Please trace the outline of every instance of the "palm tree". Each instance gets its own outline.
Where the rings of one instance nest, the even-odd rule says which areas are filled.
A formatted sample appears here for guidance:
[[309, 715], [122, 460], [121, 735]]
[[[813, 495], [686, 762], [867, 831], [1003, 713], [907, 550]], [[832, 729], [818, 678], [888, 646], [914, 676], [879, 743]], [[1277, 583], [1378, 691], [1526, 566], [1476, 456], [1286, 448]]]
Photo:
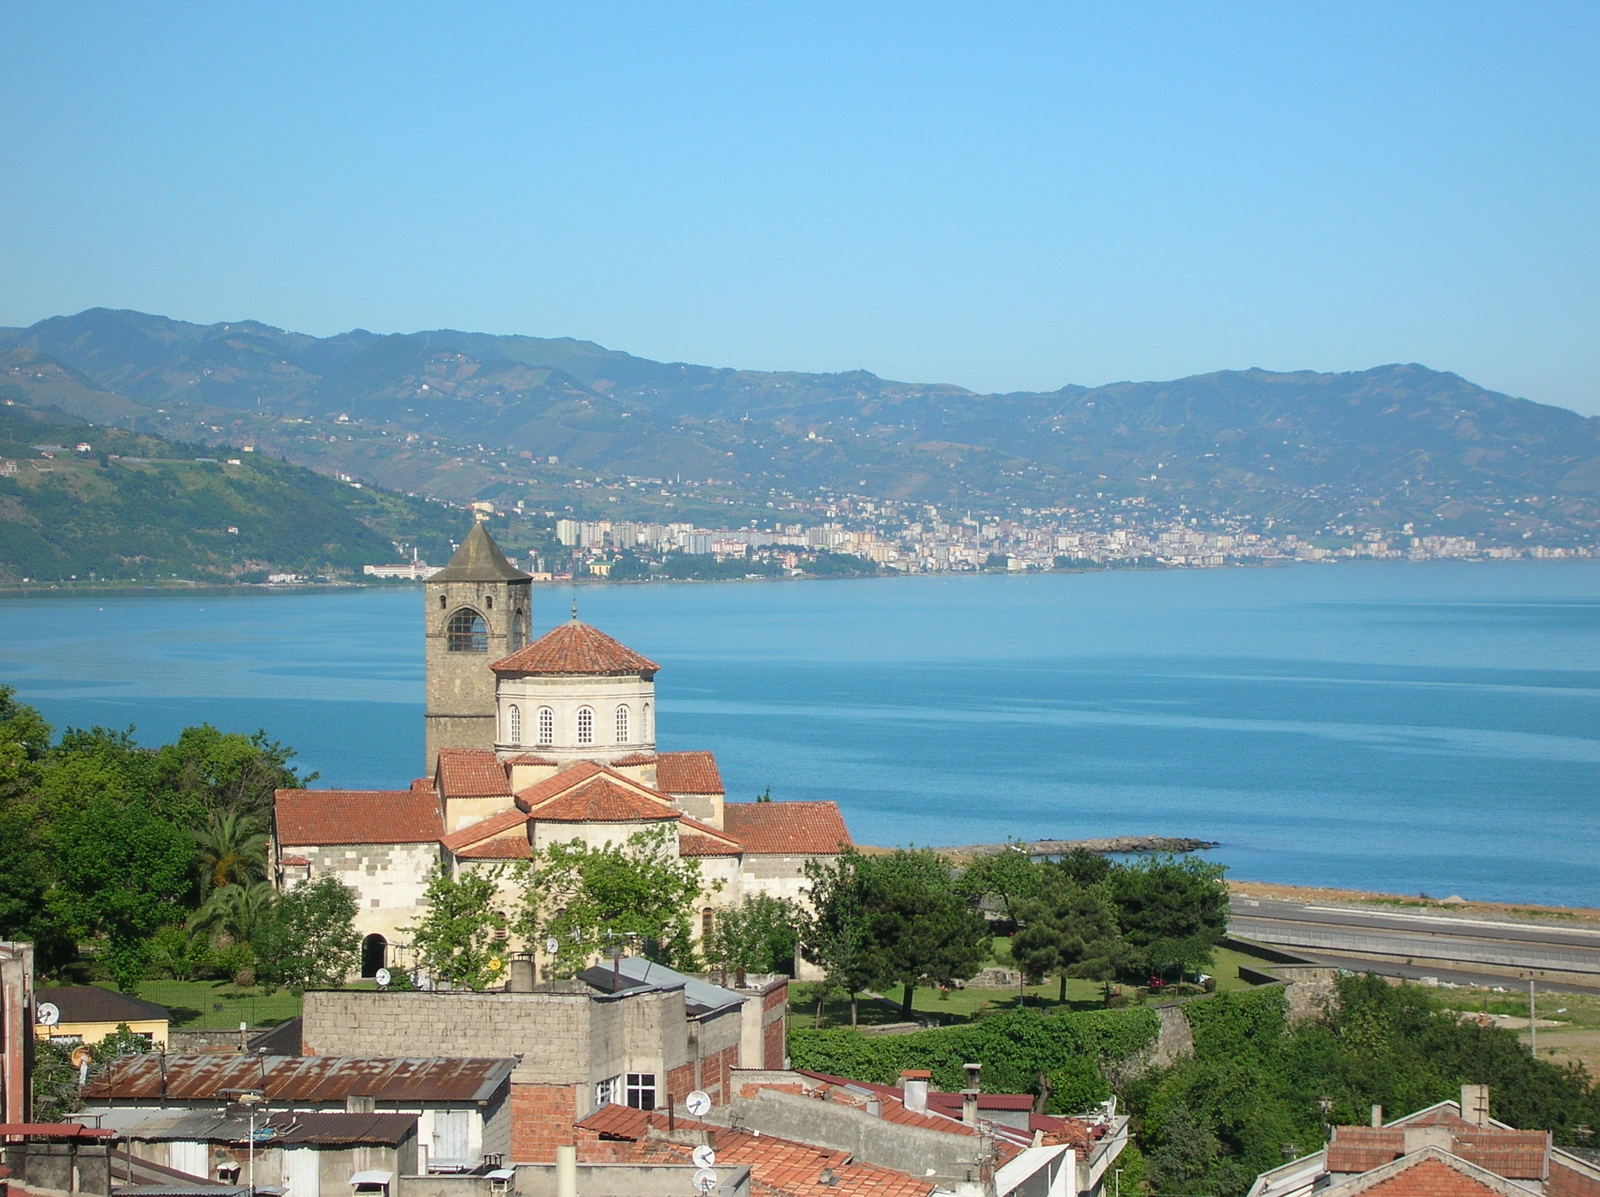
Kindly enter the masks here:
[[264, 881], [267, 870], [266, 852], [267, 832], [263, 815], [225, 808], [210, 812], [203, 827], [192, 832], [197, 844], [202, 893], [208, 900], [212, 891]]

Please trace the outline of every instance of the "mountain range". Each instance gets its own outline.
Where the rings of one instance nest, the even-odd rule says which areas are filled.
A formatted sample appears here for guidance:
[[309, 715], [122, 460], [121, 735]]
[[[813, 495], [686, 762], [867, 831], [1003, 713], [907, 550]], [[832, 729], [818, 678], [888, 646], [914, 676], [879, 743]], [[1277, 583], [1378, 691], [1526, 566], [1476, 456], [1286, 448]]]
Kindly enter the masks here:
[[100, 422], [219, 444], [251, 444], [317, 469], [454, 500], [522, 498], [581, 511], [586, 500], [570, 483], [634, 479], [610, 514], [646, 516], [661, 484], [745, 515], [820, 496], [851, 494], [1002, 514], [1133, 500], [1152, 515], [1239, 522], [1311, 534], [1412, 531], [1472, 535], [1509, 543], [1591, 543], [1600, 525], [1600, 419], [1486, 390], [1453, 374], [1405, 363], [1346, 373], [1227, 371], [1162, 382], [1131, 382], [1026, 393], [980, 394], [953, 385], [897, 382], [866, 373], [769, 372], [651, 361], [585, 341], [440, 330], [386, 336], [359, 329], [323, 339], [250, 320], [201, 326], [141, 312], [95, 309], [0, 332], [0, 393]]

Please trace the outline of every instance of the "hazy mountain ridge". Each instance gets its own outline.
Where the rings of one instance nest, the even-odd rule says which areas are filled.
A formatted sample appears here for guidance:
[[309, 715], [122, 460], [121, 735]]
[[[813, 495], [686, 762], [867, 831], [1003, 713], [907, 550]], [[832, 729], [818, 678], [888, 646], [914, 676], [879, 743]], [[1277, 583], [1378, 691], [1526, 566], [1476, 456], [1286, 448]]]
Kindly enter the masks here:
[[[1096, 495], [1146, 495], [1157, 504], [1294, 526], [1419, 527], [1509, 538], [1590, 536], [1600, 524], [1600, 420], [1488, 391], [1458, 377], [1412, 364], [1347, 373], [1228, 371], [1176, 380], [981, 396], [957, 386], [889, 381], [863, 371], [834, 374], [768, 372], [651, 361], [584, 341], [439, 330], [382, 336], [361, 330], [320, 339], [251, 321], [201, 326], [140, 313], [94, 310], [0, 333], [0, 365], [24, 350], [47, 354], [87, 382], [147, 403], [211, 408], [193, 422], [237, 439], [239, 429], [221, 426], [217, 410], [314, 421], [347, 421], [391, 436], [461, 446], [613, 474], [721, 480], [758, 500], [775, 492], [845, 491], [988, 509], [1094, 502]], [[461, 499], [516, 486], [517, 468], [482, 466], [457, 472]], [[342, 448], [323, 436], [314, 463], [373, 461], [382, 454]], [[263, 431], [273, 449], [306, 461], [290, 433]], [[67, 395], [61, 406], [78, 411], [81, 395]]]

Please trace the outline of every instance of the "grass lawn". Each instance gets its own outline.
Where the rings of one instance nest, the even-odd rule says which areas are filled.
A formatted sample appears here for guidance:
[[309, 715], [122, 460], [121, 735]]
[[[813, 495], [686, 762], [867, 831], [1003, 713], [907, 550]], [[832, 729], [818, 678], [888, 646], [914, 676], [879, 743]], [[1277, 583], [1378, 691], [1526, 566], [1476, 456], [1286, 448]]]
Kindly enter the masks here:
[[[913, 994], [914, 1018], [935, 1025], [948, 1025], [969, 1021], [976, 1015], [1016, 1010], [1019, 1003], [1019, 990], [970, 987], [943, 992], [931, 987], [918, 987]], [[817, 1022], [815, 1000], [805, 1000], [810, 987], [802, 983], [791, 987], [790, 1026], [805, 1028], [816, 1026], [835, 1028], [850, 1025], [849, 1002], [835, 997], [824, 1003], [821, 1023]], [[1254, 987], [1237, 976], [1240, 964], [1270, 968], [1269, 961], [1231, 949], [1217, 948], [1209, 971], [1215, 978], [1217, 991], [1245, 990]], [[897, 987], [877, 1000], [863, 996], [858, 1003], [858, 1025], [869, 1027], [900, 1023], [900, 991]], [[1103, 1009], [1102, 985], [1095, 981], [1069, 979], [1065, 1009]], [[1042, 984], [1025, 987], [1028, 1008], [1059, 1009], [1059, 980], [1051, 977]], [[998, 937], [993, 943], [991, 963], [1010, 968], [1009, 941]], [[1135, 1005], [1149, 1000], [1141, 988], [1124, 984], [1117, 986]]]
[[139, 997], [166, 1007], [172, 1015], [172, 1028], [201, 1030], [236, 1029], [242, 1021], [252, 1028], [269, 1027], [300, 1014], [301, 998], [285, 990], [267, 992], [257, 989], [243, 990], [227, 981], [179, 981], [162, 979], [145, 981], [139, 987]]

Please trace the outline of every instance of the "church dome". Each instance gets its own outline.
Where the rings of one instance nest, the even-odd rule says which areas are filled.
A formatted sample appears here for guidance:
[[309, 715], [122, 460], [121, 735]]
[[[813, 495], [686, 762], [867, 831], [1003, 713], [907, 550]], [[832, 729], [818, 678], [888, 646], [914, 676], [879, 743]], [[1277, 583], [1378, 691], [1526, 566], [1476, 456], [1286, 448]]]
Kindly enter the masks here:
[[566, 675], [632, 675], [650, 678], [661, 668], [657, 663], [627, 647], [612, 637], [575, 619], [559, 625], [533, 643], [494, 663], [491, 668], [498, 676]]

